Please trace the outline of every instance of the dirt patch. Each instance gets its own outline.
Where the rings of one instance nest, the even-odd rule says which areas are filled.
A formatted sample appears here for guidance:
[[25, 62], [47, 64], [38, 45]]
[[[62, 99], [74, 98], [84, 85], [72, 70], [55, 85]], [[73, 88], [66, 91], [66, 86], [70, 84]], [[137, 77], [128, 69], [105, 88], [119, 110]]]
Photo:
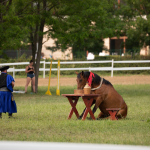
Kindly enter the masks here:
[[[102, 77], [109, 81], [113, 84], [150, 84], [150, 76], [148, 75], [134, 75], [132, 76], [117, 76], [113, 77], [107, 76]], [[60, 86], [67, 86], [76, 85], [76, 80], [75, 76], [74, 78], [61, 77], [60, 80]], [[15, 81], [15, 86], [25, 86], [26, 80], [25, 78], [16, 78]], [[39, 79], [39, 86], [48, 86], [49, 78], [44, 78], [46, 79], [40, 78]], [[50, 85], [53, 86], [57, 86], [57, 78], [51, 78]]]

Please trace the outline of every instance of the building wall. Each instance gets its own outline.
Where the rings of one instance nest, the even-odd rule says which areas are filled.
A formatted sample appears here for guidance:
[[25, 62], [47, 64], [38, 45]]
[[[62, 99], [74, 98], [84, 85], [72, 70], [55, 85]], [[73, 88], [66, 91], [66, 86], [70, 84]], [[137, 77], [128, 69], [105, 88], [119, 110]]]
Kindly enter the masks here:
[[[52, 51], [47, 49], [48, 46], [55, 46], [55, 40], [51, 39], [50, 39], [47, 41], [46, 35], [43, 39], [43, 42], [45, 42], [42, 47], [42, 53], [45, 55], [42, 57], [47, 58], [59, 59], [63, 60], [66, 59], [64, 60], [69, 60], [73, 59], [72, 50], [73, 49], [69, 48], [65, 51], [63, 53], [59, 48], [57, 51], [53, 52]], [[45, 26], [44, 31], [47, 31], [47, 29]]]
[[150, 50], [148, 45], [147, 47], [143, 47], [140, 52], [140, 55], [150, 55]]
[[[145, 49], [145, 47], [141, 48], [140, 53], [140, 55], [150, 55], [150, 50], [148, 45]], [[104, 47], [105, 47], [110, 50], [110, 38], [105, 38], [104, 41]], [[107, 53], [105, 51], [102, 52]], [[116, 47], [118, 46], [116, 45], [115, 45]], [[120, 44], [119, 42], [118, 44]], [[116, 43], [117, 45], [117, 42]]]
[[105, 48], [110, 49], [110, 38], [106, 38], [102, 41], [104, 41], [104, 47], [107, 47]]

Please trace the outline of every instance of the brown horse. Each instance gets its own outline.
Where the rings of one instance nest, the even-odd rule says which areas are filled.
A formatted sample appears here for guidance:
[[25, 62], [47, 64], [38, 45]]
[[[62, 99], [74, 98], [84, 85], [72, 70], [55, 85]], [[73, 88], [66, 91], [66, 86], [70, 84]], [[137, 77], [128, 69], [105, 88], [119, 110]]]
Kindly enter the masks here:
[[[127, 116], [127, 106], [125, 102], [121, 96], [114, 88], [112, 84], [108, 81], [94, 73], [94, 76], [96, 77], [92, 77], [91, 90], [92, 90], [91, 94], [101, 94], [97, 98], [93, 100], [93, 104], [91, 105], [95, 104], [95, 105], [92, 111], [95, 113], [97, 109], [98, 108], [99, 108], [101, 112], [100, 113], [98, 116], [98, 118], [105, 118], [109, 116], [109, 114], [107, 110], [105, 109], [110, 108], [120, 108], [120, 109], [117, 114], [117, 118], [119, 119], [124, 118]], [[75, 73], [77, 74], [77, 89], [83, 89], [86, 84], [87, 81], [89, 81], [90, 72], [83, 72], [83, 71], [79, 73]], [[85, 109], [79, 118], [79, 120], [83, 116]], [[95, 88], [97, 89], [94, 89]]]

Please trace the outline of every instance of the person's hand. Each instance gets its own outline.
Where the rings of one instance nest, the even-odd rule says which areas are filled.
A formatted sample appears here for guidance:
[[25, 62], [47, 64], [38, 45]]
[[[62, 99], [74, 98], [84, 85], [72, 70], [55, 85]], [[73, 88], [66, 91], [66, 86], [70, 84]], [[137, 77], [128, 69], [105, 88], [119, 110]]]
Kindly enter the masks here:
[[13, 80], [12, 83], [11, 82], [12, 85], [12, 89], [14, 87], [15, 83]]

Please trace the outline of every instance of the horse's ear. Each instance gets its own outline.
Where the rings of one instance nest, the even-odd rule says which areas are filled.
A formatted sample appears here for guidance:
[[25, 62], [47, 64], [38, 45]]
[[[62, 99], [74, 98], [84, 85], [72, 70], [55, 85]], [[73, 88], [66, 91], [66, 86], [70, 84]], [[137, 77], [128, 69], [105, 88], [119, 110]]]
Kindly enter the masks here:
[[74, 72], [78, 75], [80, 73], [76, 72]]
[[84, 76], [84, 71], [83, 72], [82, 70], [81, 75]]

